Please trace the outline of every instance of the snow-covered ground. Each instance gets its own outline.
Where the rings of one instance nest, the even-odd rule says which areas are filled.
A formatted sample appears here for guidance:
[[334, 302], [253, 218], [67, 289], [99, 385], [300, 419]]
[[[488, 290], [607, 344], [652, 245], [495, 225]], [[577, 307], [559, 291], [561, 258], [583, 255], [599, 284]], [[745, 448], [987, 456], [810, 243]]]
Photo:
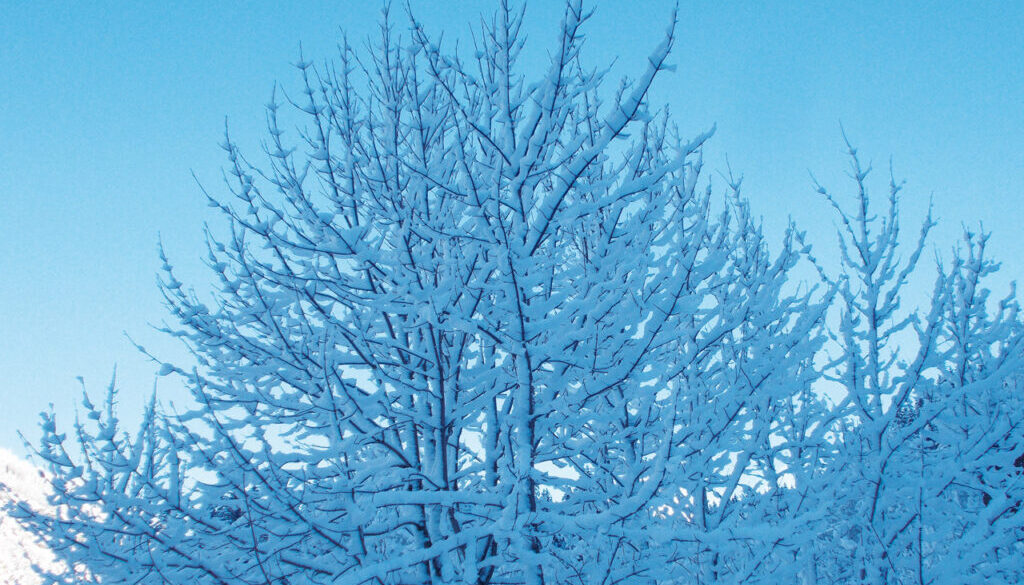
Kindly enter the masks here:
[[[33, 585], [43, 582], [32, 567], [33, 563], [50, 568], [56, 568], [56, 560], [52, 553], [36, 541], [19, 526], [17, 522], [0, 511], [0, 585]], [[0, 506], [10, 501], [12, 493], [34, 506], [42, 509], [46, 507], [46, 498], [47, 482], [38, 468], [8, 451], [0, 448]]]

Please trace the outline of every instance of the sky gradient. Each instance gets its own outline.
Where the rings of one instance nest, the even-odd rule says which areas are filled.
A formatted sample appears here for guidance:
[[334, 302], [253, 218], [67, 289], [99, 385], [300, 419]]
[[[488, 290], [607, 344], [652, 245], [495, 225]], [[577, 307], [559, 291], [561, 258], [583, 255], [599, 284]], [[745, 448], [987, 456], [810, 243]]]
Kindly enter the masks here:
[[[226, 117], [244, 152], [258, 153], [264, 106], [276, 81], [286, 91], [297, 91], [296, 62], [301, 41], [305, 56], [318, 62], [333, 56], [342, 29], [358, 47], [374, 33], [380, 6], [374, 2], [237, 3], [0, 3], [0, 262], [0, 446], [24, 453], [17, 429], [37, 439], [37, 413], [52, 403], [65, 424], [80, 396], [79, 375], [94, 397], [101, 394], [117, 364], [124, 421], [133, 421], [154, 386], [156, 366], [133, 348], [124, 333], [162, 356], [181, 357], [181, 350], [150, 327], [166, 315], [156, 285], [158, 233], [185, 280], [202, 294], [212, 280], [200, 264], [203, 222], [215, 220], [191, 174], [213, 193], [221, 193], [219, 174], [225, 159], [218, 145]], [[667, 104], [682, 132], [693, 135], [717, 123], [706, 157], [713, 181], [728, 166], [745, 177], [744, 190], [770, 230], [780, 230], [790, 216], [806, 231], [820, 258], [835, 250], [829, 206], [813, 191], [809, 171], [839, 195], [849, 193], [840, 124], [876, 172], [877, 194], [884, 195], [890, 157], [898, 178], [906, 179], [904, 225], [914, 232], [932, 198], [940, 223], [931, 244], [946, 257], [964, 225], [992, 230], [991, 253], [1004, 264], [997, 293], [1024, 271], [1022, 191], [1024, 187], [1024, 2], [955, 3], [953, 2], [681, 2], [673, 72], [663, 75], [652, 93], [651, 104]], [[640, 71], [665, 30], [674, 2], [601, 1], [587, 29], [587, 61], [596, 66], [615, 61], [609, 81]], [[430, 33], [445, 32], [446, 42], [468, 38], [469, 26], [494, 5], [486, 1], [411, 2]], [[521, 68], [538, 71], [558, 33], [560, 3], [534, 1], [527, 9], [528, 46]], [[159, 397], [172, 401], [181, 391], [160, 378]], [[396, 8], [398, 27], [407, 26]]]

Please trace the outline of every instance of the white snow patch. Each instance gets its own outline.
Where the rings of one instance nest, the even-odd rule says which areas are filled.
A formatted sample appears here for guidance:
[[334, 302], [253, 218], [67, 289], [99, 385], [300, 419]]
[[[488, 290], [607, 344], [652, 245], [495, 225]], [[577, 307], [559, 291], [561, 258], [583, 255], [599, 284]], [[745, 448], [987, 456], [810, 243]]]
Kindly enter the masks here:
[[[33, 563], [55, 572], [60, 566], [53, 553], [20, 526], [16, 521], [0, 510], [0, 585], [35, 585], [43, 582], [33, 567]], [[0, 447], [0, 507], [15, 498], [26, 502], [40, 511], [50, 509], [45, 498], [50, 485], [41, 470], [25, 460]]]

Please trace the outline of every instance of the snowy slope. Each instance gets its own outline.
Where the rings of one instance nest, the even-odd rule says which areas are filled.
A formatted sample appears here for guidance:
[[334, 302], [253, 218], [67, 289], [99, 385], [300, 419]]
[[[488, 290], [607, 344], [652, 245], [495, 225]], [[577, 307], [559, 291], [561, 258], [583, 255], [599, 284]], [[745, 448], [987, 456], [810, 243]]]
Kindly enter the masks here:
[[[33, 562], [49, 568], [56, 568], [54, 556], [43, 546], [39, 544], [12, 519], [0, 512], [0, 585], [34, 585], [42, 582], [31, 566]], [[12, 493], [40, 508], [46, 508], [45, 494], [48, 485], [38, 468], [8, 451], [0, 448], [0, 504], [10, 501]]]

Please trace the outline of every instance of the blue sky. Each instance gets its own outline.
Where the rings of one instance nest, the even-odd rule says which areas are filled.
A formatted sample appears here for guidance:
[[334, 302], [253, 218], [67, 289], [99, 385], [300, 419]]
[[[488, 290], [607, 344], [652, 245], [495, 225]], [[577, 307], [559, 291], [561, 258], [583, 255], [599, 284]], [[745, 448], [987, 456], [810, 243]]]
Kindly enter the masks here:
[[[165, 315], [155, 283], [157, 234], [186, 278], [201, 292], [211, 280], [200, 265], [203, 221], [215, 221], [190, 173], [216, 193], [223, 156], [218, 146], [226, 117], [244, 150], [257, 151], [266, 103], [275, 80], [286, 90], [297, 88], [293, 63], [301, 41], [306, 56], [318, 60], [332, 56], [340, 29], [359, 42], [373, 33], [380, 7], [376, 2], [15, 3], [2, 0], [0, 26], [0, 402], [0, 446], [22, 451], [16, 428], [35, 438], [37, 414], [51, 402], [66, 423], [79, 396], [78, 375], [95, 395], [101, 393], [117, 363], [124, 420], [132, 421], [154, 385], [156, 368], [132, 347], [123, 332], [161, 355], [181, 357], [181, 351], [149, 327]], [[931, 197], [941, 224], [932, 243], [946, 253], [965, 223], [992, 230], [991, 252], [1004, 262], [1000, 285], [1024, 272], [1022, 191], [1024, 187], [1024, 4], [1017, 2], [685, 2], [680, 3], [679, 41], [672, 60], [679, 68], [655, 86], [652, 102], [668, 104], [682, 130], [694, 134], [716, 122], [719, 130], [706, 155], [713, 172], [730, 167], [745, 176], [744, 189], [771, 229], [780, 228], [790, 215], [807, 230], [821, 257], [834, 250], [830, 209], [812, 189], [808, 171], [841, 194], [846, 186], [840, 123], [877, 171], [878, 189], [884, 188], [890, 155], [898, 176], [906, 179], [905, 223], [917, 224]], [[639, 68], [662, 34], [674, 2], [601, 1], [588, 29], [588, 60], [595, 66], [616, 59], [612, 81]], [[428, 2], [411, 2], [430, 32], [446, 31], [446, 39], [467, 38], [468, 26], [493, 6], [488, 1]], [[531, 42], [523, 67], [537, 67], [557, 34], [560, 3], [535, 1], [528, 7], [526, 28]], [[160, 398], [172, 401], [180, 392], [161, 378]]]

